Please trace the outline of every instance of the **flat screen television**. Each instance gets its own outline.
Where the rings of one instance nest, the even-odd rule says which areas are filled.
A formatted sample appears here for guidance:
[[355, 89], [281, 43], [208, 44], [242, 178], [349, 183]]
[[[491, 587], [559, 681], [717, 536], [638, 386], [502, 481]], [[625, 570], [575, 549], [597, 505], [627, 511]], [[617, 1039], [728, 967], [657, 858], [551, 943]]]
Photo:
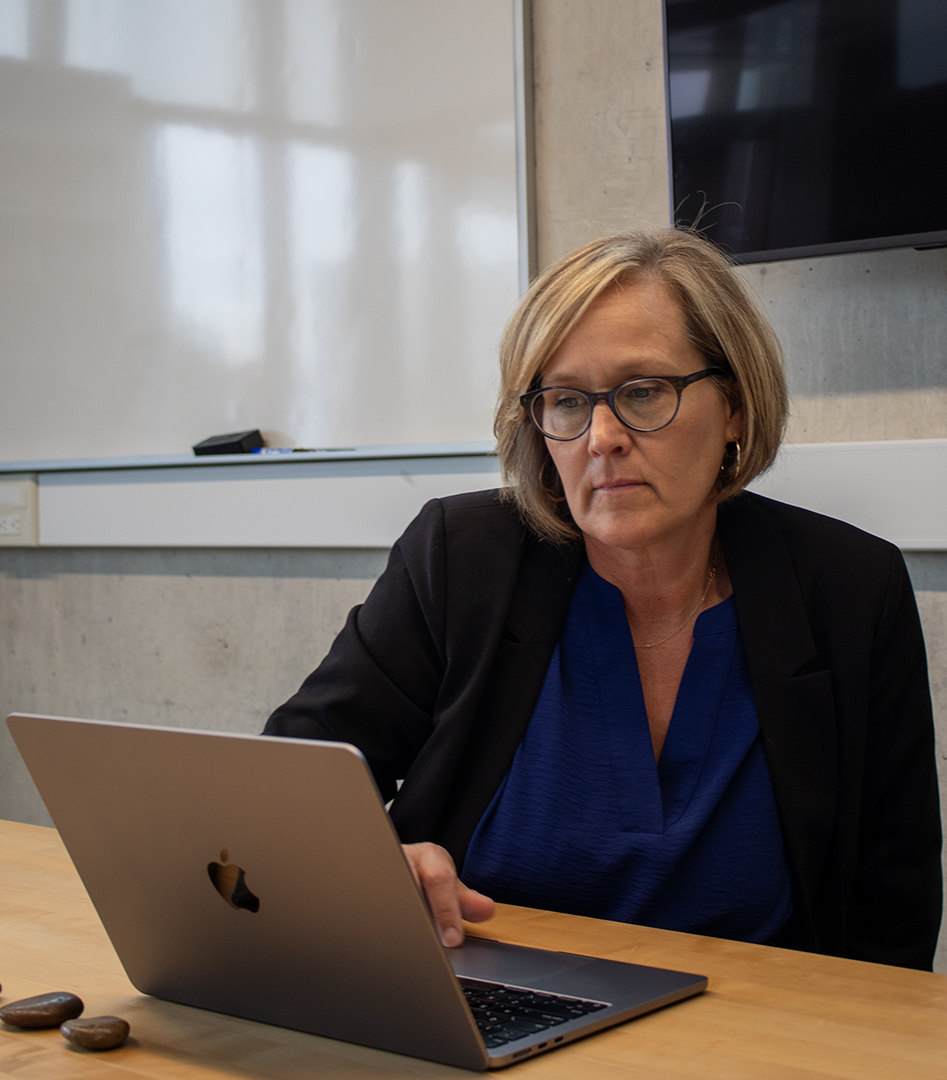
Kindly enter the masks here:
[[742, 263], [894, 247], [947, 246], [947, 0], [665, 0], [668, 88], [674, 218], [679, 224], [696, 225]]

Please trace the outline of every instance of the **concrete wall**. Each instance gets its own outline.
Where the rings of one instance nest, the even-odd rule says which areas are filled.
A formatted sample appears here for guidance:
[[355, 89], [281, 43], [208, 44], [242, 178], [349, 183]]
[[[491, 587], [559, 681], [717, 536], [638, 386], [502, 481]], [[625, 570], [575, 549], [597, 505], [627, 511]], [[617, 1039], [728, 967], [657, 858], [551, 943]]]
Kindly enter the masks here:
[[[352, 606], [362, 600], [385, 565], [387, 551], [322, 550], [126, 550], [8, 549], [0, 549], [0, 716], [15, 711], [257, 733], [274, 707], [291, 695], [326, 652]], [[0, 817], [48, 825], [49, 819], [3, 723], [0, 727]]]
[[534, 0], [534, 30], [536, 199], [539, 265], [544, 267], [585, 242], [612, 232], [669, 223], [669, 204], [662, 8], [659, 0]]
[[792, 412], [787, 438], [794, 443], [947, 437], [947, 249], [921, 251], [896, 249], [750, 266], [741, 269], [744, 280], [758, 295], [780, 338], [784, 350], [792, 399]]
[[[328, 647], [348, 608], [365, 594], [383, 565], [384, 553], [343, 551], [88, 551], [0, 550], [0, 713], [18, 710], [250, 731], [258, 730], [271, 708], [291, 693]], [[793, 399], [792, 439], [799, 441], [942, 437], [947, 435], [947, 252], [895, 251], [753, 266], [744, 272], [783, 338]], [[536, 0], [534, 15], [536, 82], [536, 174], [539, 253], [542, 265], [604, 231], [668, 222], [667, 156], [660, 0]], [[947, 554], [915, 553], [908, 558], [927, 637], [939, 734], [943, 792], [947, 790]], [[3, 730], [0, 736], [0, 816], [40, 822], [47, 818]]]

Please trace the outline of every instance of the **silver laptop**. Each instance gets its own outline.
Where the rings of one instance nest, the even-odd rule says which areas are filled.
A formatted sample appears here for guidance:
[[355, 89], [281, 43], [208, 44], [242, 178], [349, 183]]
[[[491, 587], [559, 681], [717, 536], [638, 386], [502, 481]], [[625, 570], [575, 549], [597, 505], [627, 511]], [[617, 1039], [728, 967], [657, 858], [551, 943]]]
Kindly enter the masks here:
[[708, 980], [697, 975], [474, 939], [451, 951], [441, 945], [362, 755], [350, 745], [12, 714], [8, 725], [132, 984], [143, 993], [180, 1003], [471, 1069], [499, 1068], [701, 992]]

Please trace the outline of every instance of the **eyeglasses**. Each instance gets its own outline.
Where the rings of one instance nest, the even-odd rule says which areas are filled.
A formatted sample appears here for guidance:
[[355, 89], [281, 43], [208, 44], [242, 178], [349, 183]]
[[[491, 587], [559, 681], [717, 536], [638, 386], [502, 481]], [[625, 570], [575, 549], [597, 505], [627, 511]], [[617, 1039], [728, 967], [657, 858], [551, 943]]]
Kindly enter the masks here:
[[546, 437], [560, 441], [569, 441], [580, 437], [590, 429], [595, 404], [605, 401], [619, 421], [627, 427], [638, 432], [654, 432], [668, 426], [677, 415], [683, 390], [689, 385], [715, 374], [727, 376], [726, 370], [719, 367], [709, 367], [686, 376], [659, 376], [635, 378], [621, 384], [608, 392], [590, 392], [568, 387], [543, 387], [522, 395], [519, 400], [539, 430]]

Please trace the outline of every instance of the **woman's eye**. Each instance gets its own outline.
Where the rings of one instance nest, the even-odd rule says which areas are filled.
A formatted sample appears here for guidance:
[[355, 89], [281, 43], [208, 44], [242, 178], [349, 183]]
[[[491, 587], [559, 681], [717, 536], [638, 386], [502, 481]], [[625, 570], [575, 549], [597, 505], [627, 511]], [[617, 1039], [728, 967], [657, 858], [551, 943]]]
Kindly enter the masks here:
[[633, 383], [624, 387], [619, 394], [620, 400], [629, 405], [639, 406], [645, 404], [651, 404], [656, 402], [666, 394], [667, 389], [666, 385], [659, 382], [644, 382], [640, 383]]
[[583, 399], [574, 395], [563, 395], [557, 397], [554, 402], [554, 406], [561, 411], [570, 411], [579, 408], [583, 403]]

